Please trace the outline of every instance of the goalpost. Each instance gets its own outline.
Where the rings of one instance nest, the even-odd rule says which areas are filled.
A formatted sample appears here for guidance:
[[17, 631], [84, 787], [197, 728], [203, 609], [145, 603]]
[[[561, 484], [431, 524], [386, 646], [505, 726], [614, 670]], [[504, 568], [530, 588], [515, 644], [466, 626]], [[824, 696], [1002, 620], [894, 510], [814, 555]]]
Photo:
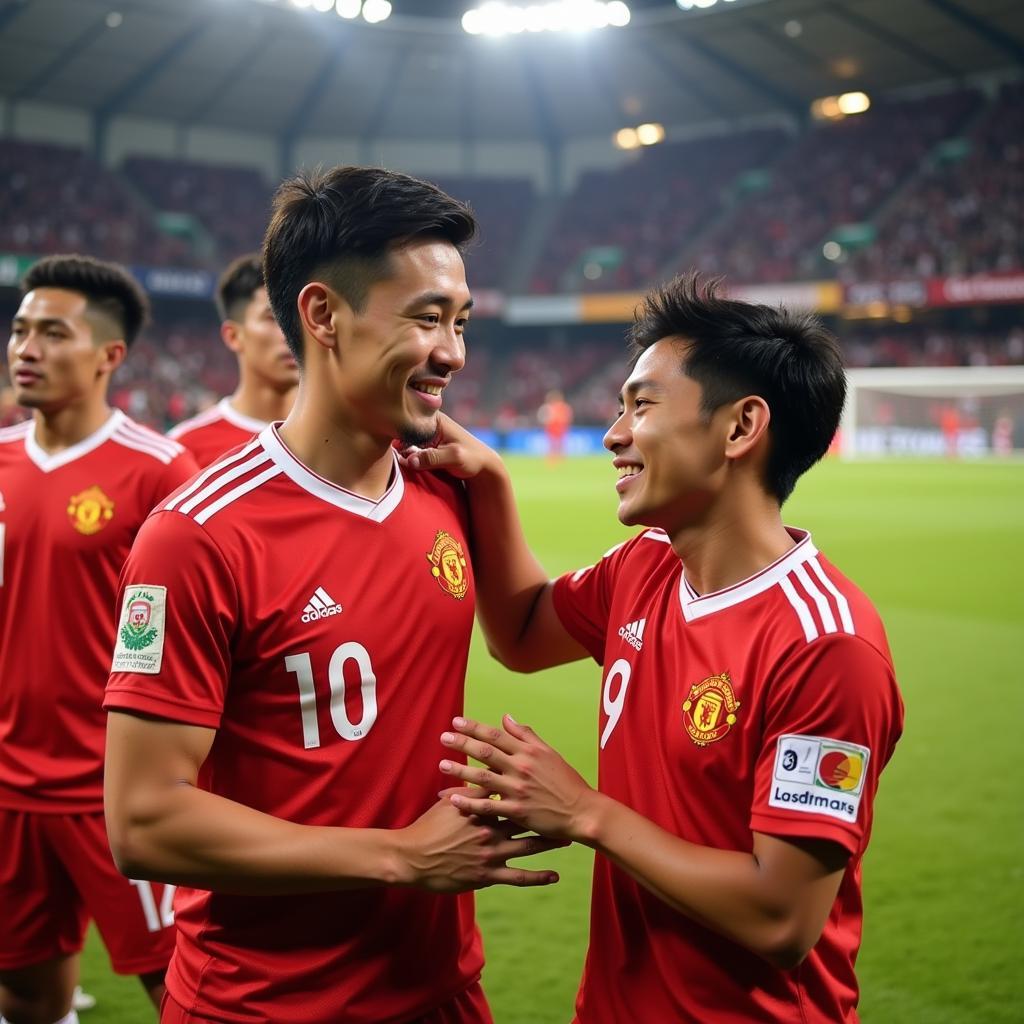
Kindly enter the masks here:
[[948, 457], [974, 457], [986, 455], [1009, 455], [1024, 448], [1024, 366], [868, 368], [848, 371], [848, 393], [838, 436], [839, 451], [843, 457], [941, 456]]

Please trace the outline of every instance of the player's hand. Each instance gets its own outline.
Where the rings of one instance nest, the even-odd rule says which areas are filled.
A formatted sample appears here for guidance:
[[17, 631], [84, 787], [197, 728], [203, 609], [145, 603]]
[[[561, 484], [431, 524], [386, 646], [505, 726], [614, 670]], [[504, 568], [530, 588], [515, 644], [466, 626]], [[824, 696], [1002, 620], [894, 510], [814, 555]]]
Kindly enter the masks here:
[[498, 796], [496, 800], [482, 797], [478, 790], [465, 789], [452, 792], [448, 799], [463, 812], [485, 817], [502, 816], [543, 835], [575, 841], [586, 841], [594, 803], [601, 798], [578, 772], [528, 726], [521, 725], [507, 715], [503, 718], [503, 729], [460, 718], [453, 719], [453, 731], [442, 734], [441, 741], [444, 746], [463, 753], [483, 764], [483, 769], [444, 759], [440, 765], [442, 772]]
[[458, 794], [477, 796], [480, 790], [464, 788], [445, 790], [441, 800], [400, 833], [402, 854], [407, 870], [407, 883], [434, 892], [455, 893], [501, 884], [523, 887], [552, 884], [558, 881], [558, 874], [549, 870], [528, 870], [507, 865], [510, 859], [546, 852], [569, 845], [564, 841], [523, 834], [526, 830], [511, 821], [497, 822], [461, 812], [451, 799]]
[[431, 446], [422, 448], [413, 446], [398, 451], [403, 464], [413, 470], [443, 470], [460, 479], [469, 479], [476, 476], [486, 469], [501, 467], [500, 459], [496, 453], [442, 412], [438, 417], [438, 432]]

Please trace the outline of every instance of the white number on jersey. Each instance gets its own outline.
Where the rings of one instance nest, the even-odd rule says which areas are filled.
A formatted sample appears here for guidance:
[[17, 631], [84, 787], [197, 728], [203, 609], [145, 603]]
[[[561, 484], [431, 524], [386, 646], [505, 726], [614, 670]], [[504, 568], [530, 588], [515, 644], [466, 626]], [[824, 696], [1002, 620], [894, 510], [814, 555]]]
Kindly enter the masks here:
[[[603, 692], [603, 707], [608, 718], [600, 740], [600, 748], [604, 749], [621, 716], [626, 695], [631, 675], [631, 664], [624, 659], [618, 659], [611, 667], [604, 681]], [[612, 686], [616, 679], [619, 683], [616, 694], [612, 698]]]
[[[362, 739], [374, 725], [377, 715], [376, 679], [367, 650], [358, 642], [345, 642], [334, 651], [329, 664], [328, 679], [330, 690], [330, 714], [336, 731], [341, 738], [351, 741]], [[309, 652], [285, 657], [286, 670], [297, 676], [304, 744], [305, 749], [317, 748], [321, 745], [317, 713], [317, 698], [311, 660]], [[346, 662], [354, 661], [360, 673], [360, 683], [363, 706], [363, 715], [358, 723], [351, 723], [345, 704], [346, 686], [344, 672]]]
[[155, 932], [167, 927], [171, 927], [174, 923], [173, 900], [176, 887], [171, 884], [165, 884], [160, 904], [158, 909], [150, 881], [133, 879], [129, 881], [137, 890], [145, 918], [148, 931]]

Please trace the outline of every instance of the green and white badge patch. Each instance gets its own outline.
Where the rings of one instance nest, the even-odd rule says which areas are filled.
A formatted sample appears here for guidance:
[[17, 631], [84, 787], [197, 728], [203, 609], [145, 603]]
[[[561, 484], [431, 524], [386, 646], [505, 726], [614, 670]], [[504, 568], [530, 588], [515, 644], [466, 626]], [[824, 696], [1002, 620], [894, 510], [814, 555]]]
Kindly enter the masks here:
[[166, 586], [135, 585], [126, 588], [118, 626], [117, 638], [111, 671], [145, 674], [158, 674], [161, 667], [165, 634]]

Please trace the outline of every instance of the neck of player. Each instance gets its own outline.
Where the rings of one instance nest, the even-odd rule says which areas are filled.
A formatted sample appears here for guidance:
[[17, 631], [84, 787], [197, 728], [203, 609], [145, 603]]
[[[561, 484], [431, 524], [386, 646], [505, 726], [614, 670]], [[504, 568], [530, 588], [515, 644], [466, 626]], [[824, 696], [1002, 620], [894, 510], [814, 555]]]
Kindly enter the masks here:
[[35, 430], [34, 434], [36, 442], [44, 451], [50, 454], [67, 449], [84, 440], [101, 428], [111, 415], [112, 411], [104, 394], [79, 403], [69, 403], [58, 408], [38, 409], [34, 411]]
[[756, 486], [730, 488], [718, 495], [698, 522], [670, 532], [672, 548], [683, 563], [686, 580], [697, 594], [704, 595], [720, 591], [750, 578], [786, 554], [796, 544], [783, 524], [778, 501]]
[[252, 373], [242, 364], [240, 368], [240, 384], [229, 400], [230, 404], [235, 411], [241, 415], [267, 423], [281, 421], [287, 417], [296, 396], [297, 385], [283, 389], [282, 387]]
[[331, 401], [328, 393], [310, 391], [303, 382], [299, 388], [292, 410], [280, 429], [280, 437], [292, 454], [308, 468], [331, 483], [371, 500], [379, 500], [388, 489], [394, 464], [391, 439], [371, 435], [348, 415], [348, 410]]

